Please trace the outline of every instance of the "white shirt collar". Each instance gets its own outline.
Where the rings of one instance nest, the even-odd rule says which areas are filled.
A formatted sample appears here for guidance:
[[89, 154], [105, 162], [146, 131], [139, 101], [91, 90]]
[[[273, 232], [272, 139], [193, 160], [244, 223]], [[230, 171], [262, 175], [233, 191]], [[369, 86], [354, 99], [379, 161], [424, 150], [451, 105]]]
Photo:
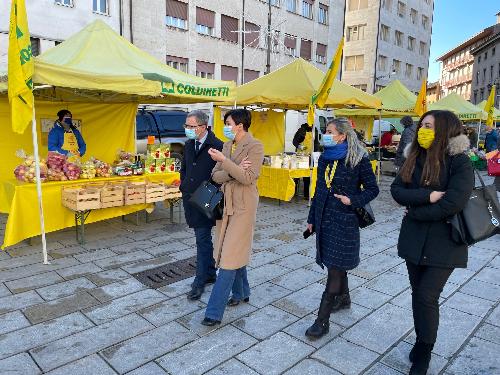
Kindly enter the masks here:
[[209, 133], [208, 129], [207, 131], [203, 138], [199, 140], [195, 140], [198, 141], [200, 144], [200, 148], [203, 145], [207, 138]]

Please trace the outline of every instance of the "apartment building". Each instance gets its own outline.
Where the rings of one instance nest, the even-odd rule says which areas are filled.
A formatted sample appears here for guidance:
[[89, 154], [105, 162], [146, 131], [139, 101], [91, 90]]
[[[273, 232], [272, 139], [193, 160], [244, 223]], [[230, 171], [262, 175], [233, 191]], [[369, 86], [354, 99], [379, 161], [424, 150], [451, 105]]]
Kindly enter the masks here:
[[494, 84], [496, 87], [495, 107], [498, 108], [500, 103], [499, 97], [500, 91], [500, 14], [498, 12], [496, 25], [490, 26], [491, 33], [478, 45], [470, 51], [474, 59], [472, 75], [472, 88], [471, 103], [476, 104], [487, 99]]
[[440, 91], [439, 82], [437, 81], [435, 82], [431, 82], [427, 84], [426, 92], [426, 96], [427, 104], [431, 104], [434, 103], [440, 99]]
[[391, 80], [398, 79], [413, 92], [418, 92], [422, 82], [427, 76], [433, 17], [434, 0], [346, 0], [345, 25], [346, 41], [344, 51], [342, 80], [349, 84], [371, 93], [375, 92], [386, 86]]

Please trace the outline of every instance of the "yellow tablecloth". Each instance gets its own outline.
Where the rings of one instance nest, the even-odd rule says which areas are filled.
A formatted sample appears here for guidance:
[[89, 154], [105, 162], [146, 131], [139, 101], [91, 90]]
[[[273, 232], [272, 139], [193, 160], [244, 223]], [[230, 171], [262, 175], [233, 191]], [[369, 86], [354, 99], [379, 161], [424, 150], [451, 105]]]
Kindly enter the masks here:
[[274, 168], [267, 166], [262, 166], [261, 172], [257, 184], [260, 196], [278, 199], [284, 201], [290, 201], [294, 195], [296, 186], [293, 179], [296, 178], [310, 177], [310, 169], [286, 169]]
[[[4, 242], [1, 249], [13, 245], [21, 241], [41, 234], [36, 185], [20, 182], [16, 180], [4, 181], [0, 187], [0, 212], [9, 214], [6, 224]], [[61, 203], [61, 191], [63, 187], [88, 183], [96, 183], [128, 181], [142, 181], [146, 179], [153, 181], [161, 181], [169, 184], [180, 178], [179, 173], [173, 171], [172, 173], [138, 176], [101, 178], [87, 180], [48, 182], [42, 184], [42, 194], [46, 232], [51, 232], [74, 226], [75, 222], [74, 212], [64, 207]], [[128, 214], [145, 209], [152, 204], [140, 204], [134, 205], [93, 210], [85, 222], [90, 223], [108, 219]]]

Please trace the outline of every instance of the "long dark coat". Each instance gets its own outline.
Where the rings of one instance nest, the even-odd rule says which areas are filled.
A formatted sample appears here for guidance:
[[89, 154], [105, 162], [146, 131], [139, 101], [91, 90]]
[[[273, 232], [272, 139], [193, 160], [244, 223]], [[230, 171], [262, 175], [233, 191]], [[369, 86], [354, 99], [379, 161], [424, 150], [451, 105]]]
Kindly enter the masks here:
[[[353, 208], [362, 207], [377, 197], [379, 191], [371, 164], [366, 156], [354, 167], [346, 166], [345, 159], [339, 160], [332, 184], [331, 191], [327, 188], [324, 175], [327, 165], [333, 165], [333, 161], [326, 161], [322, 155], [318, 162], [318, 178], [315, 193], [309, 213], [308, 224], [312, 224], [316, 233], [316, 262], [322, 267], [333, 268], [343, 270], [349, 270], [355, 268], [359, 263], [360, 236], [359, 231], [359, 223]], [[337, 193], [348, 196], [352, 202], [348, 207], [332, 195]], [[328, 228], [321, 223], [328, 222]]]
[[200, 211], [189, 203], [189, 199], [194, 192], [200, 185], [204, 181], [208, 180], [216, 163], [208, 154], [209, 148], [214, 148], [221, 151], [224, 143], [216, 137], [213, 132], [209, 131], [206, 139], [198, 153], [195, 153], [195, 140], [189, 140], [185, 143], [183, 159], [180, 172], [181, 182], [180, 189], [182, 193], [186, 221], [189, 227], [193, 228], [200, 227], [214, 227], [215, 221], [209, 219]]
[[[455, 243], [451, 237], [451, 226], [448, 222], [448, 218], [461, 211], [465, 206], [470, 197], [474, 183], [473, 169], [469, 157], [464, 153], [469, 147], [469, 140], [464, 134], [451, 139], [449, 143], [448, 152], [441, 167], [440, 180], [437, 186], [422, 186], [420, 182], [425, 161], [425, 154], [417, 160], [411, 183], [404, 183], [398, 174], [391, 186], [391, 193], [396, 202], [406, 207], [408, 212], [403, 219], [398, 242], [398, 255], [414, 264], [450, 268], [465, 268], [467, 264], [467, 245]], [[436, 203], [430, 203], [430, 195], [431, 191], [443, 191], [447, 193]]]

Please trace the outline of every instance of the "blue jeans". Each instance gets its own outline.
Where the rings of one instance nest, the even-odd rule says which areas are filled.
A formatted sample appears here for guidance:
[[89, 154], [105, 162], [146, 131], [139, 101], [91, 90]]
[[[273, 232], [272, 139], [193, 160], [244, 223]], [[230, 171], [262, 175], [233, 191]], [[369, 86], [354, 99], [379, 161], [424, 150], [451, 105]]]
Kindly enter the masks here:
[[219, 269], [217, 280], [213, 288], [206, 310], [205, 317], [216, 320], [221, 321], [228, 301], [230, 293], [232, 289], [232, 298], [239, 301], [249, 297], [250, 295], [250, 287], [248, 282], [246, 266], [236, 270], [231, 270]]
[[213, 256], [213, 245], [211, 231], [212, 227], [199, 227], [194, 229], [196, 239], [197, 253], [197, 264], [195, 280], [192, 285], [194, 287], [203, 287], [209, 278], [216, 278], [216, 273], [215, 262]]

